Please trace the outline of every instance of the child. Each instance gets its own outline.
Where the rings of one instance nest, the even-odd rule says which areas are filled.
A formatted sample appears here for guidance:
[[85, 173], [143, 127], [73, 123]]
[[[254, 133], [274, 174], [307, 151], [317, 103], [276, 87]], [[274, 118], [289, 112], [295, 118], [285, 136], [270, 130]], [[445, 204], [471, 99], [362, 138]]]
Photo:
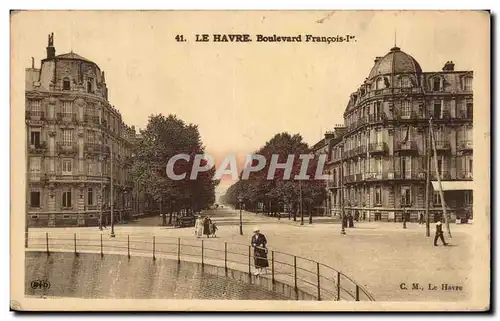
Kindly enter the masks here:
[[215, 222], [212, 223], [212, 229], [211, 227], [212, 232], [212, 236], [215, 237], [216, 237], [217, 226]]

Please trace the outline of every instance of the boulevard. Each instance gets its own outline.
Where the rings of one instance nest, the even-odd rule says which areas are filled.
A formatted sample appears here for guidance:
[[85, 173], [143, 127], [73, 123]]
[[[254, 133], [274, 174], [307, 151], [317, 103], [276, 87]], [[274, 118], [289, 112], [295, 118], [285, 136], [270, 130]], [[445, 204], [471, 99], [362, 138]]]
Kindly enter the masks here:
[[[469, 276], [472, 272], [471, 255], [472, 225], [452, 225], [453, 239], [448, 239], [450, 246], [433, 247], [433, 225], [430, 237], [425, 237], [425, 226], [409, 222], [405, 230], [400, 223], [376, 222], [355, 222], [355, 228], [346, 228], [346, 235], [340, 235], [340, 221], [331, 217], [313, 217], [313, 224], [309, 224], [307, 218], [301, 226], [299, 216], [296, 221], [283, 216], [280, 220], [265, 215], [242, 211], [243, 235], [239, 235], [239, 211], [231, 208], [218, 208], [220, 209], [203, 211], [201, 215], [207, 215], [218, 225], [217, 238], [210, 238], [210, 242], [249, 244], [253, 229], [258, 226], [267, 239], [269, 249], [308, 258], [330, 266], [348, 275], [368, 290], [377, 301], [421, 301], [426, 300], [453, 301], [464, 300], [470, 297], [472, 291]], [[161, 226], [162, 220], [160, 216], [142, 218], [127, 224], [115, 225], [116, 239], [130, 237], [170, 237], [193, 242], [200, 241], [194, 234], [194, 227], [178, 228], [167, 226]], [[106, 241], [111, 241], [109, 226], [101, 232], [97, 227], [45, 228], [29, 228], [30, 238], [43, 238], [45, 233], [65, 235], [75, 233], [80, 237], [98, 237], [101, 233]], [[462, 290], [455, 290], [458, 286]]]

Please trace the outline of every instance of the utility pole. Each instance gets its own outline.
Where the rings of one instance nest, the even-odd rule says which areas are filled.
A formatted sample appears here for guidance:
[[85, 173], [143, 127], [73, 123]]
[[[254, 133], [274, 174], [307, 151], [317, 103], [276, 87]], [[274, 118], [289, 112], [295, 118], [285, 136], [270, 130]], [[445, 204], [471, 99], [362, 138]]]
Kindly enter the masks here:
[[299, 205], [300, 207], [301, 221], [300, 225], [303, 225], [304, 223], [303, 209], [302, 194], [302, 187], [301, 180], [299, 180], [299, 199], [300, 203]]
[[452, 238], [451, 232], [450, 230], [449, 221], [447, 216], [446, 207], [444, 199], [444, 195], [437, 161], [437, 155], [435, 143], [435, 140], [432, 127], [432, 117], [429, 121], [430, 125], [430, 129], [432, 145], [435, 157], [434, 158], [434, 164], [437, 178], [439, 187], [439, 192], [444, 219], [446, 227], [448, 234], [449, 237]]
[[427, 131], [426, 140], [426, 169], [425, 202], [426, 225], [426, 236], [429, 237], [430, 235], [430, 212], [429, 214], [430, 199], [429, 195], [430, 189], [430, 161], [431, 151], [432, 153], [430, 146], [431, 145], [430, 138], [430, 124], [429, 122], [429, 127]]
[[111, 232], [110, 236], [115, 238], [114, 225], [114, 192], [113, 184], [114, 186], [113, 175], [113, 143], [111, 143], [110, 150], [110, 163], [111, 161], [110, 168], [111, 172], [110, 177], [110, 190], [111, 196], [110, 194], [111, 202], [110, 200], [111, 206]]
[[341, 235], [345, 235], [346, 234], [345, 230], [344, 221], [345, 212], [344, 203], [344, 181], [343, 164], [344, 166], [343, 159], [343, 151], [344, 145], [343, 143], [340, 149], [341, 158], [340, 175], [341, 197], [341, 227]]
[[104, 178], [103, 174], [104, 168], [104, 157], [103, 150], [104, 138], [104, 134], [102, 131], [100, 141], [100, 174], [101, 178], [100, 195], [100, 214], [99, 225], [99, 229], [102, 230], [103, 215], [103, 211], [104, 191], [104, 182], [103, 184]]
[[25, 198], [26, 199], [25, 206], [26, 204], [25, 211], [25, 247], [28, 248], [28, 213], [30, 204], [29, 183], [29, 141], [30, 137], [29, 132], [29, 120], [26, 120], [26, 138], [25, 143], [26, 161], [25, 166], [26, 164], [25, 185], [26, 183], [25, 190], [26, 195]]

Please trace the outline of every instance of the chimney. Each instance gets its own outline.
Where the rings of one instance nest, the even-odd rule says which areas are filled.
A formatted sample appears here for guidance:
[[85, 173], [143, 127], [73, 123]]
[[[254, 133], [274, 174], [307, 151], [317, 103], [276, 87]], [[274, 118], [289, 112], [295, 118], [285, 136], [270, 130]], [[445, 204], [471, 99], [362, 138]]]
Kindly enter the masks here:
[[447, 61], [443, 67], [442, 70], [445, 71], [454, 71], [454, 65], [453, 61]]
[[47, 55], [47, 59], [51, 59], [55, 57], [55, 49], [53, 39], [54, 35], [52, 32], [48, 37], [48, 46], [46, 47]]
[[105, 83], [106, 82], [105, 79], [105, 73], [106, 72], [102, 71], [102, 82]]
[[32, 67], [30, 68], [34, 69], [35, 68], [34, 61], [34, 57], [31, 57], [32, 65]]

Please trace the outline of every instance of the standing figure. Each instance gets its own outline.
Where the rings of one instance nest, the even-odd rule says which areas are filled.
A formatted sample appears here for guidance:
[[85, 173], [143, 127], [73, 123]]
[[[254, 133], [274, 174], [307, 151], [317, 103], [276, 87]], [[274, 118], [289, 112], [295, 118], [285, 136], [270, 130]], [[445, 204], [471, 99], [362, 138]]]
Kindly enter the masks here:
[[403, 229], [406, 229], [407, 228], [406, 224], [407, 220], [407, 215], [406, 210], [404, 207], [402, 216], [403, 224]]
[[254, 274], [257, 275], [261, 274], [263, 268], [267, 273], [267, 268], [269, 265], [267, 257], [267, 253], [268, 251], [266, 247], [267, 241], [265, 235], [260, 233], [260, 229], [256, 227], [253, 231], [254, 231], [251, 241], [251, 245], [254, 249], [254, 263], [256, 270]]
[[210, 223], [211, 221], [209, 217], [205, 217], [203, 223], [203, 234], [207, 236], [207, 239], [210, 235]]
[[420, 225], [424, 224], [424, 217], [423, 213], [420, 213], [419, 218], [419, 224], [422, 224]]
[[438, 238], [440, 238], [444, 246], [449, 245], [445, 241], [442, 229], [442, 224], [440, 220], [436, 223], [436, 228], [434, 240], [434, 246], [438, 246], [437, 242], [438, 240]]
[[195, 225], [195, 234], [197, 237], [198, 238], [202, 236], [203, 232], [203, 223], [200, 215], [196, 218]]
[[211, 225], [211, 232], [213, 233], [211, 233], [213, 237], [216, 237], [216, 233], [218, 229], [218, 228], [215, 222], [214, 221]]

